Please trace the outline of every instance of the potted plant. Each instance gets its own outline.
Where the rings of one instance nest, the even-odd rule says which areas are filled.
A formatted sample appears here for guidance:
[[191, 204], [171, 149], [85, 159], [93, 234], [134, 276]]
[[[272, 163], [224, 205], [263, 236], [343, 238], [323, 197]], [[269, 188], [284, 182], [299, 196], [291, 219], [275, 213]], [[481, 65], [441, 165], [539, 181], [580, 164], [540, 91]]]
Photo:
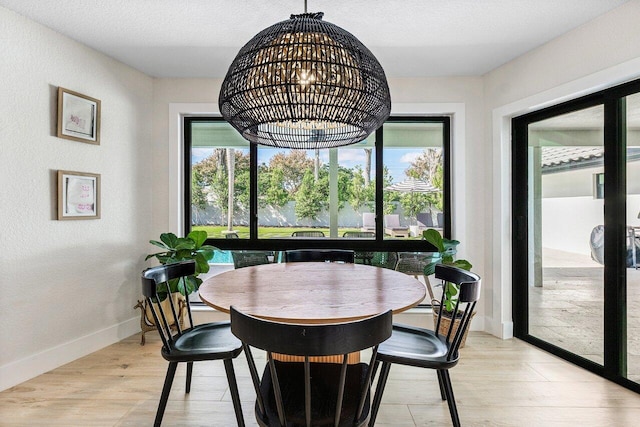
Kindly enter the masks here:
[[[163, 284], [158, 287], [158, 294], [162, 304], [166, 304], [165, 313], [172, 313], [167, 295], [171, 291], [173, 303], [180, 325], [183, 326], [183, 320], [186, 309], [186, 299], [188, 295], [196, 291], [202, 282], [198, 275], [209, 271], [209, 262], [213, 257], [216, 247], [204, 244], [208, 233], [200, 230], [191, 232], [185, 237], [178, 237], [172, 233], [162, 233], [159, 241], [150, 239], [150, 243], [162, 249], [163, 251], [147, 255], [145, 259], [155, 258], [163, 265], [189, 260], [194, 260], [196, 264], [194, 275], [169, 281], [168, 284]], [[137, 308], [142, 308], [141, 323], [142, 335], [141, 344], [145, 343], [144, 332], [155, 329], [155, 324], [151, 310], [144, 302], [138, 301]], [[174, 315], [169, 314], [170, 319], [167, 319], [171, 325], [175, 325]]]
[[[150, 240], [150, 243], [163, 249], [164, 251], [147, 255], [145, 260], [155, 257], [162, 265], [175, 263], [188, 260], [194, 260], [196, 263], [196, 269], [195, 274], [186, 278], [188, 280], [178, 279], [169, 281], [169, 287], [171, 292], [178, 292], [185, 297], [198, 289], [202, 281], [197, 275], [209, 272], [209, 266], [208, 262], [212, 259], [216, 248], [210, 245], [204, 245], [207, 237], [207, 232], [200, 230], [193, 230], [185, 237], [180, 238], [172, 233], [163, 233], [160, 237], [160, 241]], [[160, 288], [158, 292], [162, 301], [166, 297], [167, 293], [166, 288]]]
[[[437, 248], [438, 251], [431, 254], [429, 261], [425, 266], [423, 272], [432, 302], [434, 321], [434, 328], [436, 323], [439, 310], [444, 310], [439, 332], [446, 334], [452, 320], [454, 323], [453, 333], [455, 334], [457, 330], [461, 313], [454, 313], [459, 291], [457, 284], [447, 282], [443, 283], [444, 289], [443, 301], [439, 301], [435, 299], [428, 277], [435, 273], [435, 265], [440, 264], [451, 265], [462, 269], [470, 271], [473, 265], [468, 261], [460, 259], [454, 259], [460, 241], [444, 238], [436, 229], [428, 229], [423, 232], [423, 238], [428, 242]], [[462, 341], [461, 348], [466, 340], [467, 331], [465, 331]]]

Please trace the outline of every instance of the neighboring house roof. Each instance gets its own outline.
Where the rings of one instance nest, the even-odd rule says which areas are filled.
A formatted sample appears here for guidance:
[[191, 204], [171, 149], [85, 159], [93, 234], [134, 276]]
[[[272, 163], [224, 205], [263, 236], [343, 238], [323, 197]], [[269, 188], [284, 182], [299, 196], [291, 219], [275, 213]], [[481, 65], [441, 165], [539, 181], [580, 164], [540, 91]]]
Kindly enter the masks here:
[[582, 163], [587, 163], [592, 164], [594, 159], [600, 159], [604, 156], [604, 151], [603, 147], [543, 147], [541, 163], [543, 170], [555, 166]]
[[[571, 169], [576, 169], [590, 167], [603, 164], [604, 147], [568, 147], [562, 146], [560, 147], [543, 147], [541, 163], [543, 173], [548, 173], [564, 171]], [[627, 148], [627, 157], [628, 161], [635, 161], [640, 160], [640, 148]]]

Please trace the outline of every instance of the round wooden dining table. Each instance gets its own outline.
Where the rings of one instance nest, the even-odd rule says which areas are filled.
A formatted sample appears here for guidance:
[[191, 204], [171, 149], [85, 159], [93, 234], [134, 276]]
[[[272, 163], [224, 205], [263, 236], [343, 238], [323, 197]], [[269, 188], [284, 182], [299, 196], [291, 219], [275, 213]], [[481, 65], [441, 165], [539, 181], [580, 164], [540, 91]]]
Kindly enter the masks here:
[[426, 297], [425, 285], [411, 276], [391, 270], [367, 265], [313, 262], [266, 264], [232, 270], [209, 278], [199, 288], [200, 297], [203, 302], [216, 309], [228, 313], [232, 304], [237, 310], [262, 318], [289, 323], [337, 323], [369, 317], [389, 310], [399, 313], [417, 305]]

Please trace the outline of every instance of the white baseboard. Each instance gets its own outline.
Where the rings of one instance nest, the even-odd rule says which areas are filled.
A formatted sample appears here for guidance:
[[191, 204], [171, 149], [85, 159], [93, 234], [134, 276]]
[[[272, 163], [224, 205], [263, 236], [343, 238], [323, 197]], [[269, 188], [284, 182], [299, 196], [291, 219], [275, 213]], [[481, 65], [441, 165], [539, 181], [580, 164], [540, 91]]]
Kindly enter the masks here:
[[119, 341], [136, 333], [140, 332], [140, 316], [131, 319], [57, 346], [0, 367], [0, 392], [77, 359]]
[[513, 338], [513, 321], [507, 321], [497, 322], [492, 320], [495, 320], [491, 318], [487, 318], [485, 324], [485, 331], [499, 338], [504, 339], [508, 339]]

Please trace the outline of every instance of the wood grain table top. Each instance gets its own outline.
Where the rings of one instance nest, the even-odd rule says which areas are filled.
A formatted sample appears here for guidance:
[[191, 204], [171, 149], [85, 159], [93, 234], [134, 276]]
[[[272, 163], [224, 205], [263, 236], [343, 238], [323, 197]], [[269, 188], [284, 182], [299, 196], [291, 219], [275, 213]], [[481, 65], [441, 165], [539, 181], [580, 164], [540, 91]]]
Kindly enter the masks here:
[[426, 295], [425, 285], [411, 276], [393, 270], [358, 264], [304, 262], [267, 264], [232, 270], [209, 278], [199, 288], [200, 297], [207, 305], [228, 313], [232, 304], [241, 311], [267, 319], [295, 323], [327, 323], [348, 321], [368, 317], [391, 309], [396, 314], [419, 304]]

